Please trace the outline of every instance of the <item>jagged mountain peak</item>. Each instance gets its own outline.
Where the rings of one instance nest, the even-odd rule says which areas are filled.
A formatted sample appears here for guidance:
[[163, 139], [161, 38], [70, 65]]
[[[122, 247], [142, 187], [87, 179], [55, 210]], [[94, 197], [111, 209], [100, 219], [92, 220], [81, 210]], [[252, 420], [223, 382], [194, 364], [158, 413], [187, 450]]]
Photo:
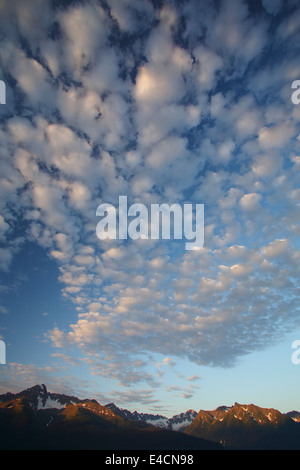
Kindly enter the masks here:
[[26, 389], [22, 392], [19, 393], [24, 393], [24, 394], [34, 392], [38, 393], [40, 392], [47, 393], [47, 388], [45, 384], [37, 384], [33, 386]]
[[132, 412], [128, 410], [118, 408], [114, 403], [110, 403], [105, 405], [112, 410], [120, 416], [132, 421], [141, 421], [153, 426], [159, 427], [164, 429], [176, 431], [183, 431], [192, 421], [196, 417], [197, 413], [195, 410], [190, 409], [186, 411], [169, 418], [163, 415], [159, 414], [144, 413], [140, 413], [136, 411]]
[[232, 406], [228, 406], [222, 405], [218, 407], [213, 411], [218, 412], [226, 412], [230, 410], [231, 408], [232, 410]]
[[61, 409], [68, 404], [73, 403], [79, 403], [80, 401], [77, 397], [61, 394], [49, 392], [45, 384], [38, 384], [22, 391], [15, 393], [7, 393], [0, 396], [0, 402], [4, 402], [10, 400], [22, 400], [28, 404], [32, 409], [36, 411], [42, 409], [47, 409], [52, 408]]

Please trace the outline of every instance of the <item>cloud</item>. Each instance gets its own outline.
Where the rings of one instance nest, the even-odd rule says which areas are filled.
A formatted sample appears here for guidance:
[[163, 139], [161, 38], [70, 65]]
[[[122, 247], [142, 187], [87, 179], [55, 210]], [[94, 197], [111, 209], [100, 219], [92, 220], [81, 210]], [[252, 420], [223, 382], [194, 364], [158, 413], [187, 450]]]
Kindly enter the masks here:
[[[106, 7], [91, 1], [54, 7], [52, 2], [34, 2], [35, 8], [28, 9], [19, 1], [7, 6], [1, 19], [3, 54], [3, 66], [14, 101], [1, 117], [0, 235], [1, 267], [6, 273], [26, 238], [43, 247], [58, 266], [58, 278], [64, 299], [72, 304], [74, 318], [70, 321], [59, 319], [45, 336], [58, 350], [55, 357], [70, 360], [72, 348], [77, 350], [95, 376], [105, 376], [125, 386], [141, 384], [141, 400], [150, 403], [153, 397], [147, 386], [157, 386], [155, 374], [162, 380], [166, 365], [174, 366], [178, 358], [186, 358], [198, 365], [234, 365], [241, 356], [264, 348], [297, 324], [297, 239], [299, 159], [298, 115], [290, 101], [290, 84], [299, 72], [294, 58], [299, 11], [291, 1], [292, 17], [277, 17], [278, 25], [270, 35], [270, 15], [258, 14], [256, 24], [247, 3], [239, 0], [221, 2], [217, 9], [212, 2], [188, 1], [183, 4], [128, 0], [123, 2], [108, 0]], [[119, 195], [127, 195], [132, 202], [154, 203], [191, 202], [205, 204], [205, 247], [200, 252], [186, 253], [181, 242], [98, 240], [96, 236], [96, 207], [102, 202], [117, 204]], [[271, 3], [265, 0], [262, 7], [272, 16], [280, 12], [281, 2]], [[149, 357], [153, 354], [161, 355], [163, 365], [149, 372]], [[27, 226], [22, 237], [15, 231], [21, 221]], [[276, 56], [285, 40], [286, 58]], [[132, 401], [137, 396], [126, 392], [122, 399]]]
[[152, 66], [144, 66], [140, 69], [136, 80], [135, 95], [137, 101], [140, 105], [145, 107], [145, 111], [147, 111], [147, 105], [153, 106], [160, 104], [166, 104], [170, 102], [180, 100], [184, 93], [184, 84], [183, 79], [179, 72], [171, 63], [166, 66], [158, 66], [153, 64]]
[[209, 49], [201, 46], [197, 46], [193, 51], [193, 55], [199, 68], [197, 76], [199, 82], [199, 86], [201, 90], [209, 90], [215, 87], [215, 77], [217, 73], [222, 67], [222, 58]]
[[278, 256], [287, 251], [288, 245], [289, 245], [289, 241], [285, 239], [279, 239], [273, 241], [269, 244], [266, 246], [262, 248], [262, 252], [269, 258], [277, 257]]
[[275, 176], [281, 168], [282, 163], [282, 159], [277, 151], [269, 151], [264, 154], [256, 155], [253, 160], [253, 164], [252, 168], [254, 172], [258, 177], [263, 178], [267, 177], [271, 178]]
[[294, 136], [296, 136], [296, 131], [291, 123], [284, 123], [276, 126], [268, 127], [264, 127], [260, 130], [259, 135], [259, 141], [263, 148], [279, 148], [285, 145]]
[[116, 20], [121, 31], [130, 32], [142, 31], [148, 27], [148, 21], [153, 20], [154, 14], [154, 10], [151, 2], [145, 1], [142, 2], [138, 0], [126, 0], [121, 3], [116, 0], [109, 0], [108, 3], [112, 17]]
[[[108, 398], [98, 390], [96, 382], [92, 380], [82, 379], [77, 377], [76, 379], [70, 375], [66, 374], [65, 368], [61, 366], [46, 366], [40, 367], [34, 364], [24, 364], [12, 362], [1, 367], [1, 380], [0, 393], [7, 393], [8, 390], [13, 393], [18, 393], [23, 390], [31, 387], [36, 384], [46, 384], [48, 392], [59, 393], [71, 396], [75, 396], [82, 400], [93, 397], [103, 404], [108, 403]], [[60, 373], [64, 374], [63, 378], [58, 377]], [[74, 365], [74, 359], [69, 358]], [[66, 356], [64, 360], [68, 359]]]
[[250, 193], [246, 194], [241, 198], [240, 203], [241, 207], [245, 210], [251, 212], [259, 210], [259, 202], [261, 198], [261, 195], [256, 193]]
[[64, 57], [71, 73], [75, 74], [74, 79], [79, 78], [80, 70], [88, 66], [90, 62], [94, 62], [101, 48], [101, 46], [106, 38], [107, 28], [105, 21], [105, 15], [101, 6], [94, 3], [86, 3], [85, 5], [69, 9], [62, 14], [60, 18], [60, 26], [66, 38], [64, 45]]
[[201, 376], [200, 378], [199, 376], [195, 374], [193, 375], [187, 378], [189, 379], [186, 380], [194, 382], [195, 381], [201, 380]]

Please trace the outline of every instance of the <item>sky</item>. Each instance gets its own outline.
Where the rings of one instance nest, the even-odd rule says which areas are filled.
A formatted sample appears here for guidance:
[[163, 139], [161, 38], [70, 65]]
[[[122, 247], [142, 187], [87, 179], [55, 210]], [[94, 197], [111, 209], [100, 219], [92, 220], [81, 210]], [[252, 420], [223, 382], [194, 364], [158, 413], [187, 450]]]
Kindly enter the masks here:
[[[292, 100], [292, 84], [300, 78], [300, 8], [298, 0], [164, 0], [44, 0], [0, 0], [0, 79], [6, 84], [6, 104], [0, 104], [0, 337], [6, 344], [6, 364], [0, 365], [0, 393], [20, 391], [41, 382], [51, 391], [96, 399], [102, 404], [113, 402], [122, 408], [171, 416], [189, 409], [212, 409], [237, 402], [276, 408], [283, 412], [300, 409], [300, 365], [292, 363], [292, 343], [300, 338], [299, 291], [300, 106]], [[204, 246], [197, 250], [185, 250], [185, 239], [99, 239], [96, 233], [98, 205], [107, 203], [117, 207], [120, 196], [127, 196], [129, 204], [142, 204], [149, 209], [152, 204], [204, 204]]]

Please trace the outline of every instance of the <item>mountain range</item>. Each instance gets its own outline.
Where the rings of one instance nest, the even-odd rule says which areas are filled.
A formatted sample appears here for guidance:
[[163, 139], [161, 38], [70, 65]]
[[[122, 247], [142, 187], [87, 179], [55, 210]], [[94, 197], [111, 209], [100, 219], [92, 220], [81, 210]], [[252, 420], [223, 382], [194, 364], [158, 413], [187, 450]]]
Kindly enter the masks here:
[[113, 402], [103, 406], [93, 399], [81, 400], [74, 396], [49, 392], [45, 385], [38, 385], [17, 393], [7, 393], [0, 396], [0, 449], [57, 449], [152, 450], [211, 450], [234, 449], [290, 449], [300, 450], [300, 413], [296, 411], [284, 414], [272, 408], [263, 408], [253, 405], [243, 405], [236, 403], [232, 407], [221, 406], [211, 411], [200, 410], [199, 412], [189, 410], [169, 418], [164, 416], [137, 412], [119, 408]]
[[[113, 404], [106, 406], [100, 405], [96, 400], [85, 399], [81, 400], [73, 396], [48, 392], [46, 385], [38, 385], [17, 393], [7, 393], [0, 396], [0, 449], [4, 450], [33, 449], [76, 450], [80, 449], [89, 450], [152, 450], [156, 449], [165, 450], [187, 450], [222, 449], [222, 445], [200, 438], [187, 435], [181, 432], [171, 430], [171, 424], [157, 416], [134, 413], [120, 409]], [[157, 424], [153, 425], [151, 421]]]
[[254, 404], [247, 405], [236, 403], [232, 407], [221, 406], [212, 411], [208, 411], [200, 410], [195, 418], [190, 425], [186, 427], [184, 432], [189, 435], [200, 437], [221, 443], [225, 449], [251, 449], [262, 450], [266, 449], [271, 450], [300, 450], [300, 414], [296, 411], [284, 414], [273, 408], [264, 408], [253, 405]]
[[115, 404], [111, 403], [106, 405], [109, 408], [117, 414], [131, 421], [136, 421], [144, 422], [151, 425], [164, 429], [175, 431], [179, 431], [183, 432], [187, 426], [191, 423], [196, 416], [197, 412], [193, 410], [188, 410], [185, 412], [175, 415], [171, 418], [168, 418], [162, 415], [156, 414], [157, 415], [142, 413], [138, 413], [137, 411], [131, 412], [130, 411], [118, 408]]

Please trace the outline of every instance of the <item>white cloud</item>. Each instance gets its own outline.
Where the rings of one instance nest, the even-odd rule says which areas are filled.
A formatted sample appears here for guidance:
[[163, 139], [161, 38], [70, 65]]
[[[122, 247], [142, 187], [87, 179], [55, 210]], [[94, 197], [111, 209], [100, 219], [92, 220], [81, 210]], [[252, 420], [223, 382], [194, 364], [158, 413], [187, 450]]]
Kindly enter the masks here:
[[140, 68], [136, 81], [135, 94], [137, 100], [140, 105], [147, 107], [171, 102], [172, 100], [177, 101], [184, 95], [184, 84], [182, 76], [175, 67], [171, 65], [165, 66], [158, 66], [155, 64], [151, 64], [151, 66], [147, 65]]
[[259, 210], [259, 202], [261, 199], [261, 195], [256, 193], [247, 193], [249, 194], [245, 194], [240, 200], [240, 204], [243, 209], [247, 211], [251, 212]]
[[153, 7], [151, 3], [147, 1], [133, 0], [124, 0], [122, 3], [117, 0], [108, 0], [108, 4], [110, 8], [110, 12], [112, 16], [117, 22], [119, 27], [122, 31], [129, 32], [135, 31], [138, 27], [142, 29], [147, 26], [147, 22], [151, 20], [153, 15]]
[[0, 270], [8, 272], [9, 270], [9, 269], [13, 256], [13, 251], [8, 248], [0, 248]]
[[291, 138], [296, 136], [296, 131], [292, 123], [281, 123], [275, 126], [261, 128], [259, 132], [259, 141], [263, 148], [267, 149], [272, 148], [281, 148], [291, 140]]
[[239, 277], [237, 278], [243, 277], [248, 275], [252, 272], [252, 268], [253, 269], [251, 265], [243, 264], [235, 264], [230, 267], [232, 274], [235, 277]]
[[269, 244], [265, 246], [262, 248], [262, 252], [269, 258], [273, 258], [284, 253], [287, 249], [289, 245], [289, 241], [285, 239], [279, 239], [273, 241]]
[[193, 54], [197, 61], [199, 68], [197, 75], [199, 82], [199, 86], [201, 91], [210, 90], [214, 87], [215, 83], [215, 76], [218, 71], [222, 68], [222, 58], [209, 49], [202, 46], [199, 46], [193, 50]]
[[147, 163], [150, 168], [161, 169], [170, 165], [177, 159], [182, 158], [188, 154], [186, 147], [187, 143], [186, 139], [170, 136], [158, 143], [151, 151], [147, 157]]
[[91, 3], [83, 6], [71, 8], [61, 15], [60, 22], [63, 32], [67, 39], [64, 49], [64, 59], [70, 68], [75, 78], [80, 78], [80, 70], [94, 62], [106, 38], [107, 28], [107, 21], [103, 10], [99, 4]]
[[272, 150], [267, 153], [260, 155], [255, 156], [252, 167], [253, 171], [257, 176], [262, 178], [267, 177], [273, 177], [277, 174], [281, 167], [282, 159], [279, 153], [275, 150], [276, 151]]
[[0, 237], [2, 238], [4, 236], [5, 232], [7, 232], [9, 229], [9, 224], [7, 224], [7, 223], [2, 215], [0, 215]]

